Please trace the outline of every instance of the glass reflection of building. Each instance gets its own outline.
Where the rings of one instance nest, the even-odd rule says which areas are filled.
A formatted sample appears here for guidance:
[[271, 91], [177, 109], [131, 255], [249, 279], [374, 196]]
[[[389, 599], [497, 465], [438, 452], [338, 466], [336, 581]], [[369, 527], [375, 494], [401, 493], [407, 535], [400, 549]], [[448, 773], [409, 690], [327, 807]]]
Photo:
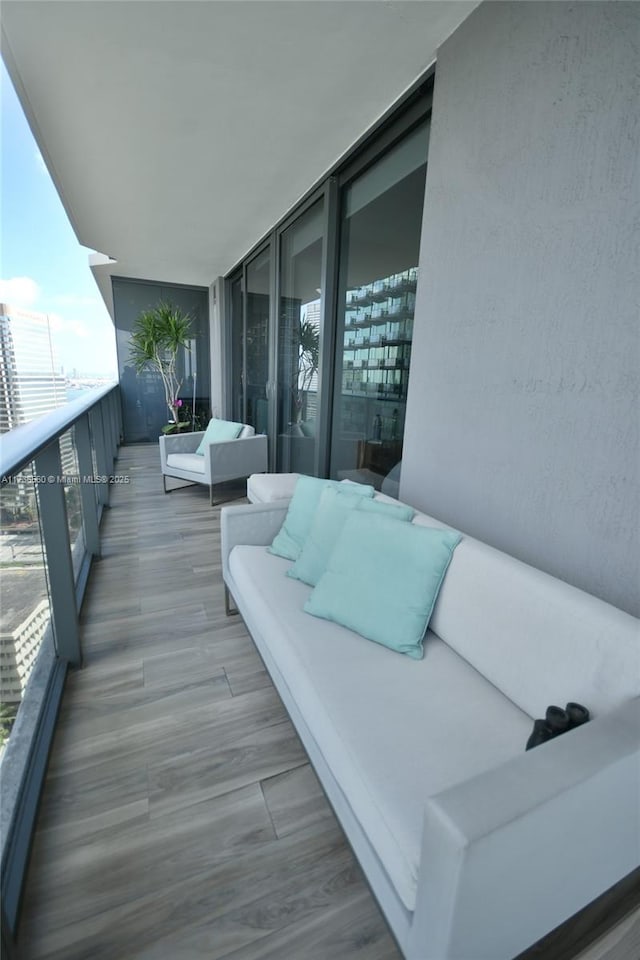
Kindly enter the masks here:
[[[50, 618], [39, 528], [37, 499], [31, 475], [26, 472], [14, 478], [12, 483], [3, 485], [0, 507], [0, 560], [2, 564], [2, 605], [0, 613], [0, 702], [11, 719], [21, 700]], [[4, 433], [38, 418], [67, 403], [66, 382], [56, 358], [52, 340], [51, 321], [49, 315], [14, 308], [6, 304], [0, 304], [0, 433]], [[61, 440], [61, 463], [64, 474], [78, 473], [71, 435], [67, 433]], [[75, 516], [79, 526], [79, 508], [73, 511], [73, 505], [79, 498], [77, 487], [70, 492], [71, 517]]]

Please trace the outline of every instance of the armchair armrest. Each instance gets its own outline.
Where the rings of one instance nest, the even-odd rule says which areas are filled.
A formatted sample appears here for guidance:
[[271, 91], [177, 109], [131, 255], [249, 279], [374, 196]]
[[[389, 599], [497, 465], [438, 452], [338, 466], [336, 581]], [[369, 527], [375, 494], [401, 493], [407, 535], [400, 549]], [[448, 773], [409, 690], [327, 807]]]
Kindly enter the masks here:
[[407, 956], [412, 960], [466, 958], [477, 960], [507, 960], [524, 950], [635, 869], [640, 862], [640, 698], [634, 698], [606, 715], [515, 758], [501, 766], [429, 798], [426, 807], [417, 900]]
[[159, 441], [160, 452], [162, 471], [166, 473], [167, 457], [170, 454], [195, 453], [201, 440], [204, 435], [204, 431], [197, 432], [171, 435], [160, 435]]
[[241, 477], [247, 477], [252, 473], [264, 472], [267, 468], [268, 451], [266, 435], [255, 435], [251, 437], [213, 443], [206, 448], [205, 456], [207, 460], [208, 478], [210, 483], [218, 483]]
[[228, 583], [228, 558], [233, 547], [241, 544], [267, 546], [271, 543], [281, 527], [288, 510], [289, 502], [276, 502], [270, 503], [248, 504], [223, 507], [221, 511], [221, 550], [223, 577]]

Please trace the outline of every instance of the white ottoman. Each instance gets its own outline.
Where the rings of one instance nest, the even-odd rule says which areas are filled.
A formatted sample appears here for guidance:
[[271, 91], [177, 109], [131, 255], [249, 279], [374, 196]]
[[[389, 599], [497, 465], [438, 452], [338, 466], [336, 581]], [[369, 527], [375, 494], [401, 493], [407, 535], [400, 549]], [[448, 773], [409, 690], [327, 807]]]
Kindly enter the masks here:
[[249, 475], [247, 482], [247, 497], [253, 503], [260, 503], [291, 499], [295, 486], [300, 474], [296, 473], [261, 473]]

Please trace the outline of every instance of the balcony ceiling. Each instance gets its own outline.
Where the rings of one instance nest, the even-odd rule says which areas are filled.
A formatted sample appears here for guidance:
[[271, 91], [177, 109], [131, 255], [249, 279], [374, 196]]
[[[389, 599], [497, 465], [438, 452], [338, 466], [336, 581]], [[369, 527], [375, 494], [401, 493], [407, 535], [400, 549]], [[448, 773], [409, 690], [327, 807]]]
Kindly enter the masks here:
[[438, 47], [477, 4], [473, 2], [381, 2], [377, 0], [207, 0], [203, 2], [140, 0], [77, 2], [73, 0], [4, 0], [2, 7], [2, 53], [39, 146], [80, 243], [115, 259], [117, 263], [93, 269], [107, 303], [111, 307], [108, 274], [204, 285], [226, 272], [345, 152], [433, 62]]

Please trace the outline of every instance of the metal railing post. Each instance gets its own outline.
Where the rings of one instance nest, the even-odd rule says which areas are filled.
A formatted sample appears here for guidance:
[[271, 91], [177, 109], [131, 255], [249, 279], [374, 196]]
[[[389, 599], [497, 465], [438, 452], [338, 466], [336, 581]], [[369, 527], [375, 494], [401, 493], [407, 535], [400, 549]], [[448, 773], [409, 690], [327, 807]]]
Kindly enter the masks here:
[[107, 467], [106, 474], [110, 477], [113, 472], [114, 458], [111, 437], [111, 427], [109, 411], [109, 401], [107, 396], [100, 405], [100, 411], [103, 427], [104, 447], [107, 460]]
[[87, 552], [94, 556], [100, 556], [100, 542], [97, 512], [96, 486], [87, 479], [93, 475], [93, 466], [91, 452], [91, 439], [87, 414], [75, 423], [74, 434], [81, 481], [80, 486], [85, 542]]
[[109, 420], [110, 430], [110, 438], [114, 465], [117, 458], [118, 447], [116, 421], [116, 415], [114, 401], [114, 393], [111, 393], [108, 397]]
[[75, 586], [64, 487], [60, 479], [62, 474], [59, 439], [40, 451], [34, 460], [35, 472], [40, 479], [37, 484], [39, 511], [51, 594], [50, 598], [56, 648], [59, 657], [75, 666], [81, 666], [81, 654]]
[[[90, 411], [91, 426], [96, 456], [97, 471], [99, 476], [110, 476], [110, 471], [108, 465], [103, 423], [103, 419], [100, 406]], [[97, 492], [98, 502], [104, 506], [108, 505], [108, 496], [109, 492], [107, 483], [99, 483], [97, 486]]]
[[118, 439], [118, 445], [119, 445], [123, 436], [123, 417], [121, 395], [120, 387], [119, 387], [114, 390], [114, 394], [116, 406], [116, 420]]

